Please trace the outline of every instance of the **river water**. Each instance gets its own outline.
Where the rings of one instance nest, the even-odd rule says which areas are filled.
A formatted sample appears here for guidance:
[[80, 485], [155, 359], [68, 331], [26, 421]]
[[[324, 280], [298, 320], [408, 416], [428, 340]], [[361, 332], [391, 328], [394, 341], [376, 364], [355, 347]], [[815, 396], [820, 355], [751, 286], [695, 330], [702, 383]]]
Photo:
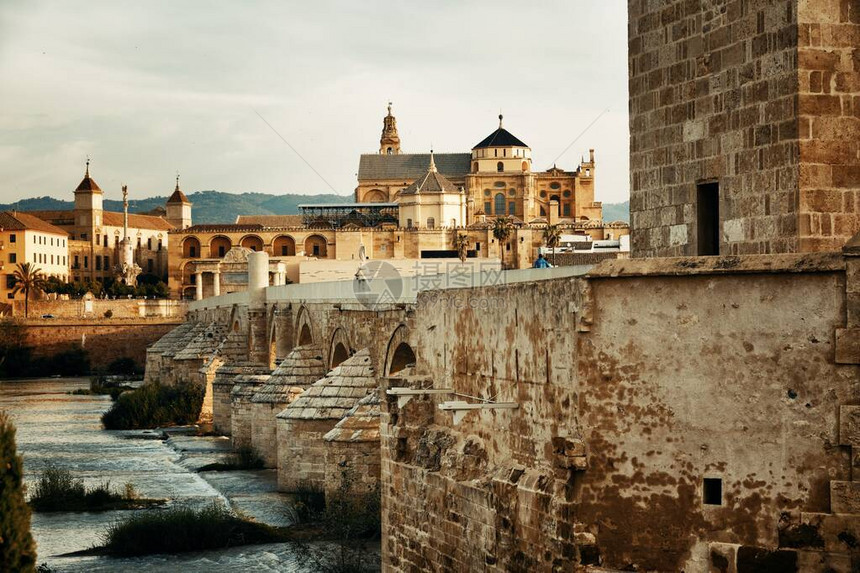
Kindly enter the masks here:
[[[227, 438], [173, 435], [166, 441], [154, 432], [132, 431], [107, 431], [101, 428], [100, 416], [112, 404], [108, 396], [70, 395], [71, 390], [89, 388], [89, 379], [51, 379], [47, 380], [0, 381], [0, 409], [9, 412], [17, 428], [17, 447], [24, 460], [25, 482], [32, 483], [49, 462], [66, 469], [89, 484], [108, 481], [118, 490], [131, 482], [143, 498], [169, 499], [168, 504], [203, 505], [218, 500], [250, 517], [272, 525], [288, 525], [290, 498], [276, 492], [276, 474], [274, 470], [197, 473], [196, 468], [221, 459], [230, 448]], [[129, 515], [130, 510], [94, 513], [33, 513], [32, 532], [37, 543], [38, 563], [46, 563], [57, 572], [121, 571], [125, 573], [160, 571], [276, 571], [297, 572], [309, 570], [300, 566], [294, 548], [287, 543], [253, 546], [172, 556], [163, 555], [121, 559], [102, 556], [61, 557], [67, 553], [82, 550], [99, 544], [107, 525]]]

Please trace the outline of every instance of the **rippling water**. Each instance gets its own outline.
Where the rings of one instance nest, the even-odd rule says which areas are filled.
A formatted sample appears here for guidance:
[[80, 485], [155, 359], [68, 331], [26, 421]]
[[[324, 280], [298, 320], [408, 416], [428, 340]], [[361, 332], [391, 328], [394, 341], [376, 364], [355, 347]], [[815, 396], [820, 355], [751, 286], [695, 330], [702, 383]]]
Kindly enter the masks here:
[[[68, 469], [89, 484], [109, 481], [118, 490], [130, 481], [143, 497], [169, 499], [173, 503], [196, 505], [211, 503], [218, 498], [254, 518], [273, 525], [286, 525], [289, 498], [276, 492], [276, 476], [274, 470], [250, 472], [215, 472], [197, 473], [194, 469], [218, 459], [230, 448], [227, 439], [174, 436], [169, 441], [147, 438], [144, 432], [105, 431], [101, 428], [100, 416], [110, 405], [110, 397], [104, 396], [70, 395], [72, 390], [89, 387], [88, 379], [50, 379], [46, 380], [0, 381], [0, 409], [9, 411], [17, 428], [17, 450], [24, 457], [25, 479], [30, 484], [49, 462]], [[99, 543], [106, 525], [131, 513], [127, 510], [96, 513], [33, 513], [32, 529], [37, 545], [39, 563], [47, 563], [57, 571], [184, 571], [300, 571], [290, 544], [274, 544], [173, 556], [157, 556], [129, 559], [102, 557], [59, 557], [63, 554], [88, 548]]]

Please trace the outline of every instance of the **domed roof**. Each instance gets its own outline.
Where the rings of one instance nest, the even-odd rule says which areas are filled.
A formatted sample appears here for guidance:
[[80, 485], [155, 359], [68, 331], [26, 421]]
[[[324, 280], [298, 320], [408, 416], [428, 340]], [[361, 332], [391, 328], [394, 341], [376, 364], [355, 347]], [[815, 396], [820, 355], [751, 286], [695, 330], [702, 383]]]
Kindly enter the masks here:
[[472, 149], [477, 149], [495, 147], [523, 147], [528, 148], [529, 146], [502, 127], [502, 121], [503, 117], [500, 113], [499, 118], [499, 128], [488, 136]]

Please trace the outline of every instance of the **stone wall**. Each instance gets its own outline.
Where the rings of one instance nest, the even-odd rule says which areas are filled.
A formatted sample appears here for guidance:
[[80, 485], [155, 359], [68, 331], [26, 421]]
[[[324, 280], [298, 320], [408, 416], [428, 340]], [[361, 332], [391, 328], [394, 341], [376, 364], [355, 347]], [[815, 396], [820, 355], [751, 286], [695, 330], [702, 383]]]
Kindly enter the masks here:
[[325, 458], [326, 451], [323, 436], [334, 427], [337, 420], [290, 420], [277, 418], [278, 460], [278, 491], [294, 492], [303, 487], [312, 487], [322, 489], [325, 482], [326, 471]]
[[177, 326], [177, 322], [171, 321], [139, 319], [135, 321], [112, 322], [108, 321], [35, 320], [24, 322], [27, 344], [33, 347], [34, 356], [49, 356], [79, 347], [87, 351], [92, 367], [96, 369], [104, 369], [114, 360], [125, 357], [132, 358], [140, 369], [146, 364], [146, 347]]
[[[184, 318], [187, 310], [187, 305], [186, 301], [161, 300], [117, 299], [112, 300], [96, 299], [90, 301], [91, 307], [87, 306], [86, 301], [82, 299], [73, 299], [69, 300], [29, 300], [29, 317], [36, 319], [44, 315], [49, 314], [56, 318], [103, 320], [134, 319], [147, 318], [169, 318], [180, 320]], [[13, 316], [24, 317], [24, 300], [19, 300], [12, 301]]]
[[266, 403], [253, 402], [249, 405], [251, 422], [251, 445], [264, 461], [265, 468], [278, 468], [278, 463], [277, 416], [288, 404]]
[[[839, 406], [860, 402], [858, 369], [834, 361], [834, 332], [845, 324], [846, 277], [841, 254], [608, 261], [587, 277], [420, 296], [414, 328], [422, 333], [418, 369], [430, 377], [435, 388], [452, 387], [459, 395], [419, 395], [401, 408], [390, 397], [384, 405], [382, 430], [383, 560], [388, 571], [434, 571], [453, 570], [532, 571], [568, 570], [589, 563], [620, 569], [706, 571], [727, 544], [736, 548], [732, 564], [789, 553], [796, 563], [844, 563], [853, 550], [832, 531], [819, 548], [790, 534], [816, 514], [830, 515], [833, 484], [852, 483], [850, 449], [836, 447]], [[516, 409], [487, 409], [468, 412], [458, 425], [438, 404], [452, 400], [477, 401], [465, 395], [517, 403]], [[717, 482], [722, 486], [713, 505], [704, 493]], [[488, 299], [489, 305], [468, 304], [475, 297]], [[547, 306], [547, 300], [569, 302]]]
[[381, 466], [380, 447], [378, 442], [359, 442], [325, 441], [325, 447], [324, 470], [325, 474], [323, 487], [327, 498], [339, 490], [343, 482], [344, 472], [348, 472], [348, 479], [353, 492], [365, 492], [372, 491], [378, 487]]
[[697, 212], [708, 210], [697, 200], [697, 184], [718, 183], [720, 254], [741, 254], [836, 250], [860, 228], [857, 212], [859, 165], [857, 135], [858, 68], [853, 54], [858, 42], [857, 4], [849, 0], [709, 0], [701, 2], [629, 0], [629, 88], [630, 94], [632, 251], [635, 257], [690, 255], [699, 253]]

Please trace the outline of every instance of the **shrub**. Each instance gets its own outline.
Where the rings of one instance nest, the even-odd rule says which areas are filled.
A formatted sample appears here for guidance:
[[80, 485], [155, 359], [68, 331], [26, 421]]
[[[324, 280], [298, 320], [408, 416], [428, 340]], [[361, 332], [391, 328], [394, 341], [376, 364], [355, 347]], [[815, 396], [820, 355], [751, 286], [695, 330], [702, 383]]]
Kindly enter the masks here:
[[23, 475], [23, 461], [16, 451], [15, 429], [4, 412], [0, 412], [0, 486], [0, 571], [13, 571], [30, 572], [35, 570], [36, 558], [36, 548], [30, 532], [30, 510], [24, 500]]
[[323, 516], [326, 505], [324, 492], [320, 487], [306, 482], [300, 482], [293, 494], [294, 500], [294, 517], [297, 522], [301, 523], [305, 523], [316, 520]]
[[112, 318], [113, 316], [113, 311], [110, 309], [109, 309], [104, 312], [104, 317], [108, 319]]
[[249, 446], [242, 446], [235, 451], [225, 456], [222, 462], [212, 463], [202, 467], [197, 471], [220, 471], [249, 470], [262, 469], [264, 466], [264, 461], [253, 447]]
[[102, 422], [105, 428], [111, 430], [143, 429], [174, 425], [183, 425], [195, 423], [200, 415], [204, 394], [204, 389], [189, 383], [179, 383], [174, 386], [165, 386], [158, 383], [149, 383], [137, 389], [120, 394], [113, 405], [102, 417]]
[[338, 490], [327, 498], [325, 509], [320, 516], [320, 523], [325, 537], [334, 540], [335, 548], [315, 546], [300, 543], [299, 558], [316, 571], [327, 573], [351, 573], [378, 570], [377, 557], [367, 544], [368, 539], [379, 538], [381, 531], [380, 506], [380, 491], [378, 487], [369, 492], [361, 493], [355, 490], [355, 477], [351, 469], [346, 468], [341, 471], [341, 482]]
[[286, 537], [280, 531], [267, 525], [239, 518], [220, 505], [214, 504], [199, 510], [182, 507], [136, 513], [126, 520], [109, 526], [104, 536], [103, 547], [110, 554], [126, 556], [166, 553], [171, 554], [183, 552], [223, 548], [241, 545], [267, 543], [283, 541]]
[[156, 500], [141, 500], [131, 483], [126, 484], [123, 495], [112, 491], [109, 482], [104, 482], [89, 489], [85, 487], [83, 480], [74, 478], [69, 470], [59, 468], [53, 465], [48, 465], [36, 484], [33, 495], [30, 500], [30, 505], [35, 511], [42, 512], [69, 511], [101, 511], [111, 509], [126, 509], [160, 503]]

